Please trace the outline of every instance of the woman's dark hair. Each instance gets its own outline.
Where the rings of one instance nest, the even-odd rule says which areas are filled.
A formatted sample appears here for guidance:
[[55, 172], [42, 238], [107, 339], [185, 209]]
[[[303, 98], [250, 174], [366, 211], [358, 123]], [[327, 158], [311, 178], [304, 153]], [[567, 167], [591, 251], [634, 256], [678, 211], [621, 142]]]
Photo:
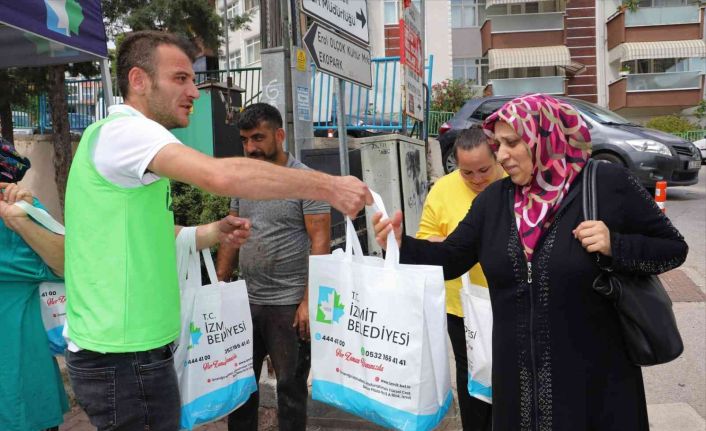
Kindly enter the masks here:
[[471, 128], [463, 130], [456, 137], [453, 148], [453, 153], [458, 161], [458, 151], [461, 150], [468, 151], [477, 148], [485, 146], [494, 159], [496, 156], [488, 142], [488, 137], [480, 126], [472, 126]]

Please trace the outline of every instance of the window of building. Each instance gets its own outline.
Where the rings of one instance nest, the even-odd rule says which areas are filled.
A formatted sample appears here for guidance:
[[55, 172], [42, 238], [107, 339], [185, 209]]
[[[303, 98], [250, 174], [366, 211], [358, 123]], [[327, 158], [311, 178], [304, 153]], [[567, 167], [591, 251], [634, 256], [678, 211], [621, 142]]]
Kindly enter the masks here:
[[245, 60], [247, 66], [260, 61], [260, 40], [259, 36], [245, 41]]
[[243, 0], [244, 4], [244, 8], [243, 9], [247, 12], [249, 12], [259, 7], [259, 0]]
[[227, 18], [230, 19], [234, 19], [236, 15], [237, 16], [242, 15], [242, 5], [240, 1], [241, 0], [235, 0], [235, 1], [231, 3], [228, 7], [227, 12]]
[[688, 5], [690, 0], [639, 0], [638, 7], [665, 7], [684, 6]]
[[458, 58], [452, 60], [452, 78], [465, 81], [471, 81], [475, 85], [485, 85], [488, 80], [488, 66], [487, 59], [475, 58]]
[[399, 24], [398, 11], [398, 0], [384, 0], [384, 25], [390, 25]]
[[655, 73], [688, 72], [686, 71], [706, 72], [706, 59], [702, 58], [667, 58], [665, 59], [640, 59], [622, 63], [622, 66], [628, 66], [631, 72], [636, 74]]
[[241, 50], [239, 49], [232, 52], [230, 52], [229, 61], [229, 65], [230, 69], [236, 69], [240, 68], [242, 64], [242, 61]]
[[451, 22], [452, 28], [461, 28], [478, 26], [478, 19], [477, 15], [479, 6], [477, 0], [451, 0], [450, 8], [451, 16]]

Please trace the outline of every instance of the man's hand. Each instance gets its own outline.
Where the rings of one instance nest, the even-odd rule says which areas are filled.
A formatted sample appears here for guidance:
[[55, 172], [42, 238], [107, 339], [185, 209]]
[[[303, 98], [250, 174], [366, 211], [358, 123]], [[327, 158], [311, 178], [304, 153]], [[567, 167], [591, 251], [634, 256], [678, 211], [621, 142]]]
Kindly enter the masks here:
[[249, 220], [245, 218], [236, 217], [232, 215], [228, 215], [217, 222], [218, 234], [218, 241], [222, 244], [229, 244], [236, 247], [242, 246], [248, 239], [250, 235], [251, 225]]
[[305, 296], [305, 299], [301, 302], [296, 311], [294, 321], [292, 326], [297, 328], [299, 336], [303, 341], [308, 341], [310, 337], [309, 330], [309, 317], [308, 304], [308, 300]]
[[33, 205], [33, 198], [32, 193], [28, 190], [18, 186], [17, 184], [0, 182], [0, 216], [7, 226], [9, 228], [13, 230], [13, 222], [18, 220], [27, 218], [27, 215], [24, 210], [14, 205], [15, 202], [23, 200]]
[[353, 219], [358, 213], [366, 205], [370, 205], [374, 202], [372, 196], [366, 184], [355, 177], [351, 176], [339, 177], [333, 175], [332, 194], [328, 200], [331, 205], [339, 211]]

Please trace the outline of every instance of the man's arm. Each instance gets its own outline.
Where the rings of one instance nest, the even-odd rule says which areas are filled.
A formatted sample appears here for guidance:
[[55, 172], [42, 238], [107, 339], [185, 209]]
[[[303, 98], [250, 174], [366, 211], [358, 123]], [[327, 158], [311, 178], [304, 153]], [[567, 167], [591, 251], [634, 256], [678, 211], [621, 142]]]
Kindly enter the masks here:
[[[218, 250], [216, 261], [216, 270], [219, 281], [229, 281], [234, 267], [237, 261], [239, 247], [234, 244], [228, 243], [222, 243]], [[238, 217], [238, 212], [230, 209], [230, 216], [234, 217]]]
[[[311, 255], [321, 255], [330, 253], [330, 230], [331, 220], [330, 213], [318, 214], [304, 215], [305, 225], [311, 244]], [[309, 322], [308, 299], [308, 286], [307, 284], [302, 301], [298, 307], [295, 316], [293, 327], [297, 328], [301, 339], [309, 340]]]
[[207, 156], [184, 145], [168, 144], [160, 150], [148, 165], [148, 169], [158, 175], [191, 184], [211, 193], [223, 196], [237, 196], [243, 198], [256, 200], [292, 198], [325, 201], [343, 213], [354, 217], [366, 204], [372, 204], [372, 197], [366, 185], [355, 177], [345, 177], [333, 176], [316, 171], [281, 167], [271, 163], [241, 157], [223, 158], [218, 159]]
[[64, 270], [64, 237], [48, 230], [36, 223], [20, 208], [13, 204], [19, 200], [24, 200], [29, 203], [33, 203], [32, 194], [28, 191], [19, 187], [15, 184], [0, 183], [0, 217], [8, 228], [18, 234], [40, 257], [56, 275], [63, 276]]
[[[226, 244], [238, 248], [246, 242], [250, 235], [250, 220], [229, 215], [219, 220], [208, 224], [196, 226], [196, 244], [197, 250], [213, 247], [217, 244]], [[183, 226], [176, 225], [175, 228], [175, 237], [178, 236]]]

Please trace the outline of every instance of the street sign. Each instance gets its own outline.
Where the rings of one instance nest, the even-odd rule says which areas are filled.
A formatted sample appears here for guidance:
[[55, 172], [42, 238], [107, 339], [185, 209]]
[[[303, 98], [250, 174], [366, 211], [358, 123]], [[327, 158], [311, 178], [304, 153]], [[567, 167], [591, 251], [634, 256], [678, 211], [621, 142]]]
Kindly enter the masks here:
[[402, 42], [400, 49], [400, 61], [403, 67], [402, 81], [403, 87], [403, 110], [405, 114], [420, 121], [424, 121], [424, 58], [421, 26], [421, 14], [413, 2], [409, 0], [405, 0], [400, 3], [402, 10], [402, 17], [400, 29], [400, 38]]
[[368, 88], [372, 88], [372, 78], [370, 52], [368, 48], [360, 46], [336, 34], [315, 22], [310, 28], [304, 38], [304, 43], [313, 58], [318, 70], [327, 73], [344, 80], [355, 83]]
[[309, 15], [322, 21], [332, 27], [339, 30], [356, 39], [366, 45], [369, 45], [369, 30], [367, 4], [366, 0], [301, 0], [302, 11]]

